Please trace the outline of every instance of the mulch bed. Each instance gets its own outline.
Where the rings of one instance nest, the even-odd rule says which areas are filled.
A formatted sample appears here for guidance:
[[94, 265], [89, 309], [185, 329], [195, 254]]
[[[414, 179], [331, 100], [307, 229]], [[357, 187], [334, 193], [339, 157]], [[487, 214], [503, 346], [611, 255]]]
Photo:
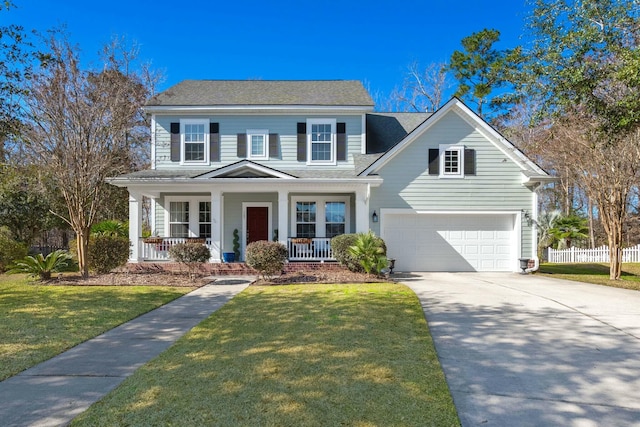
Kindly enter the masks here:
[[[193, 280], [185, 273], [148, 272], [138, 273], [120, 271], [107, 274], [93, 275], [84, 280], [78, 273], [65, 273], [45, 283], [49, 285], [80, 286], [164, 286], [187, 287], [200, 287], [219, 279], [225, 279], [225, 276], [211, 276], [201, 275]], [[365, 283], [388, 282], [389, 278], [382, 277], [360, 273], [356, 273], [345, 270], [315, 270], [311, 271], [299, 271], [283, 274], [266, 281], [259, 277], [252, 285], [259, 286], [282, 285], [304, 283]]]

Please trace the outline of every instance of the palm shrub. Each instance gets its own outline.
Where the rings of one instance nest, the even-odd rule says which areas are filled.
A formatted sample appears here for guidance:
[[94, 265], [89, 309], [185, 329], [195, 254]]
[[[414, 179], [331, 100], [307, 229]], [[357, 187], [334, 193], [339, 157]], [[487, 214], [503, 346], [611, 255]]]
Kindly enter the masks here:
[[111, 236], [128, 237], [128, 224], [117, 220], [105, 220], [95, 224], [91, 228], [91, 236]]
[[0, 273], [2, 273], [14, 262], [27, 256], [28, 252], [27, 246], [15, 240], [11, 232], [8, 228], [3, 226], [4, 227], [0, 227]]
[[388, 266], [388, 261], [386, 257], [386, 248], [380, 238], [376, 236], [373, 232], [370, 231], [366, 233], [358, 233], [353, 245], [349, 247], [349, 253], [358, 260], [364, 271], [368, 274], [380, 274], [381, 271]]
[[[357, 234], [345, 234], [334, 237], [331, 241], [331, 247], [334, 258], [342, 265], [352, 272], [366, 272], [362, 264], [362, 254], [358, 253], [354, 253], [349, 249], [354, 246], [361, 235], [367, 233], [361, 233]], [[384, 240], [370, 232], [369, 232], [378, 246], [383, 249], [383, 255], [386, 255], [386, 245]]]
[[275, 275], [281, 272], [288, 255], [287, 247], [282, 243], [264, 240], [250, 243], [246, 248], [245, 261], [248, 266], [258, 271], [264, 280], [269, 280]]
[[126, 264], [130, 254], [130, 243], [128, 237], [124, 237], [116, 235], [104, 234], [99, 234], [90, 236], [88, 248], [88, 260], [89, 268], [97, 273], [102, 274], [107, 273], [116, 268]]
[[194, 279], [200, 265], [206, 262], [210, 259], [211, 255], [209, 248], [205, 244], [194, 242], [185, 242], [173, 245], [169, 250], [169, 255], [174, 261], [187, 266], [191, 278]]
[[23, 260], [15, 262], [8, 272], [9, 274], [26, 273], [34, 277], [39, 277], [40, 280], [50, 280], [52, 273], [60, 272], [67, 268], [72, 259], [71, 255], [67, 251], [61, 250], [57, 250], [44, 257], [41, 253], [34, 256], [26, 256]]

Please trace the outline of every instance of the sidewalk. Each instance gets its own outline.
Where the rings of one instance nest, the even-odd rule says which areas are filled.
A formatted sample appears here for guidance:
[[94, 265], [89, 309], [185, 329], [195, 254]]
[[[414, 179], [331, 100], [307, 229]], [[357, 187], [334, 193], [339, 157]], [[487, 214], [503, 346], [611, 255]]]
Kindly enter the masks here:
[[245, 277], [225, 277], [190, 293], [79, 345], [51, 359], [33, 367], [0, 383], [0, 423], [4, 426], [63, 426], [113, 389], [142, 365], [165, 350], [179, 338], [247, 287], [253, 278]]

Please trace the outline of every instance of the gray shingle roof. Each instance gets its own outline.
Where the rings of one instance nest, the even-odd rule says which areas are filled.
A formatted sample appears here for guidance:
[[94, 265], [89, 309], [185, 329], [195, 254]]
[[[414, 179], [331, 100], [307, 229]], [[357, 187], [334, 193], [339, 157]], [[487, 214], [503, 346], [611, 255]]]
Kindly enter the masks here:
[[373, 107], [374, 103], [369, 94], [360, 81], [348, 80], [294, 81], [242, 80], [185, 80], [150, 99], [146, 106], [210, 106], [249, 105], [253, 106], [268, 105], [299, 105], [322, 106], [360, 106]]
[[430, 113], [417, 113], [371, 113], [366, 115], [367, 147], [367, 153], [383, 153], [398, 143], [432, 114]]

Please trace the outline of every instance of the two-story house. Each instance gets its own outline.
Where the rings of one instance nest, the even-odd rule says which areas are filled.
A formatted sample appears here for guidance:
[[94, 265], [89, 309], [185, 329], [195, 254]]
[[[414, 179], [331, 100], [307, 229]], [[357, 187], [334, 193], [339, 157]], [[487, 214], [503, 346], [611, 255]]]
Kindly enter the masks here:
[[[373, 231], [386, 241], [389, 257], [396, 258], [397, 271], [517, 271], [519, 257], [535, 258], [537, 238], [532, 220], [537, 214], [536, 188], [551, 178], [459, 100], [454, 98], [435, 113], [374, 113], [371, 97], [359, 81], [246, 81], [186, 80], [152, 98], [145, 107], [151, 118], [151, 168], [111, 179], [112, 184], [129, 188], [130, 214], [131, 263], [168, 259], [167, 247], [188, 238], [203, 238], [212, 251], [212, 262], [221, 262], [223, 253], [233, 252], [234, 230], [239, 237], [241, 260], [247, 244], [257, 240], [277, 240], [288, 246], [290, 261], [332, 261], [330, 238], [345, 233]], [[141, 239], [142, 196], [151, 198], [151, 227], [158, 240]]]

